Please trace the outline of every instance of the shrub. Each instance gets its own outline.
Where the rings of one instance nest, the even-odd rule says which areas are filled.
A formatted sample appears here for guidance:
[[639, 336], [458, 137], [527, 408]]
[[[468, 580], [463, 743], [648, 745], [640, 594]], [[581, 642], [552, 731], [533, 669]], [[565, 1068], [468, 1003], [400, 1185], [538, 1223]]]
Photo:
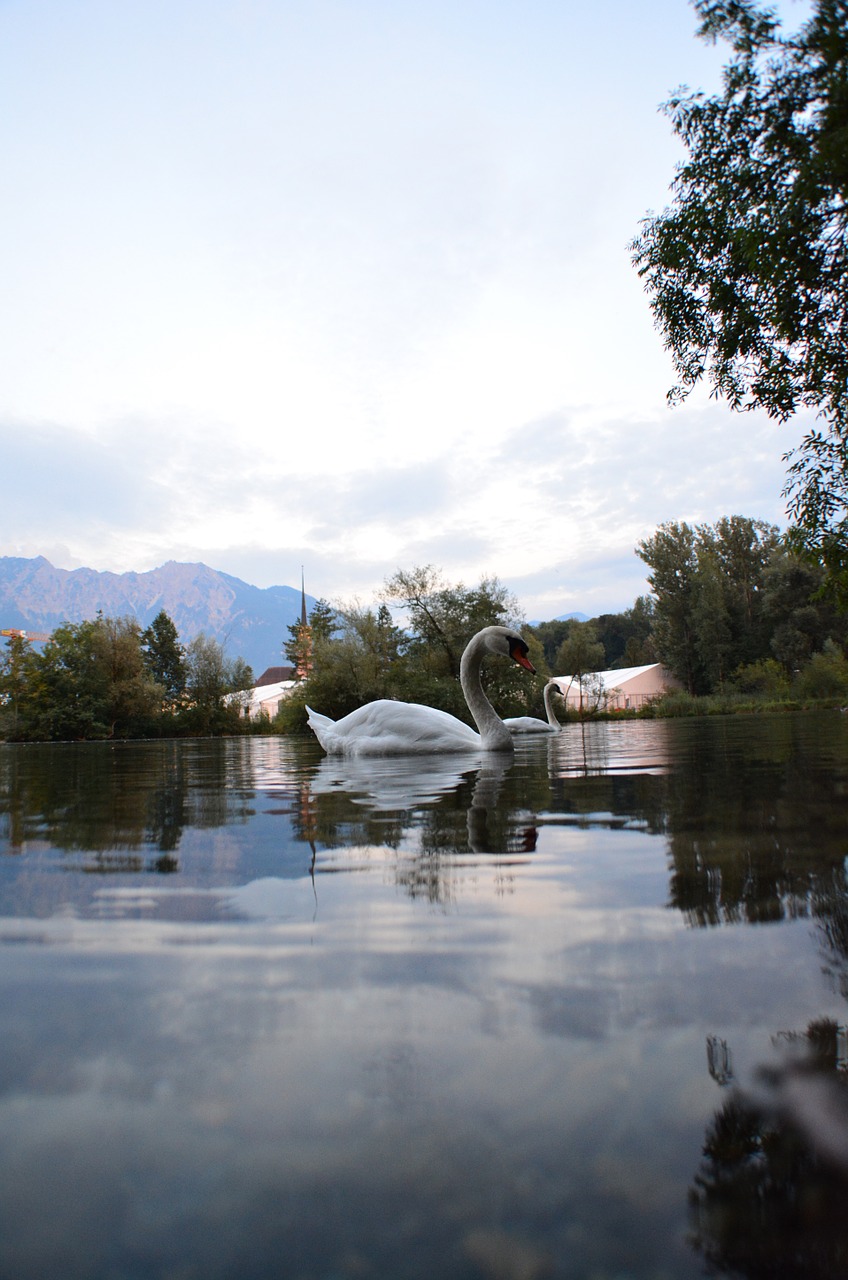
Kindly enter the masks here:
[[790, 682], [784, 668], [772, 657], [740, 666], [733, 675], [729, 683], [731, 689], [743, 694], [760, 694], [772, 697], [785, 697], [790, 691]]
[[844, 699], [848, 694], [848, 660], [835, 642], [827, 639], [822, 651], [814, 654], [798, 674], [794, 683], [794, 691], [798, 697], [806, 699]]

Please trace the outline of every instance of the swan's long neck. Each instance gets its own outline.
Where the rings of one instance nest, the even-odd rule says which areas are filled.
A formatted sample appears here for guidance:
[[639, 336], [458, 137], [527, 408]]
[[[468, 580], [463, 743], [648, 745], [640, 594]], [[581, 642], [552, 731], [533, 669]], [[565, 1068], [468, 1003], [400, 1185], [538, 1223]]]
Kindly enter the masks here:
[[553, 728], [558, 730], [562, 727], [556, 715], [553, 705], [553, 697], [556, 686], [554, 681], [549, 681], [546, 685], [543, 691], [543, 696], [545, 709], [548, 722]]
[[463, 653], [460, 666], [460, 681], [468, 707], [480, 733], [483, 748], [491, 750], [513, 750], [512, 736], [483, 691], [481, 680], [482, 661], [487, 651], [484, 635], [478, 634], [468, 645]]

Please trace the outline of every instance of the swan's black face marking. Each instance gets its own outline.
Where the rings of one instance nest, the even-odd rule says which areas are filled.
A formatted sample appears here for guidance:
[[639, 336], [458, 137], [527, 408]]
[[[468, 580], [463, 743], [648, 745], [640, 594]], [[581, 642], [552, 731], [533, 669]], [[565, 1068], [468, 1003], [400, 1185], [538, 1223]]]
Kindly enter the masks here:
[[511, 637], [509, 641], [509, 647], [510, 657], [516, 662], [534, 674], [536, 674], [536, 670], [528, 658], [528, 646], [524, 640], [519, 637]]

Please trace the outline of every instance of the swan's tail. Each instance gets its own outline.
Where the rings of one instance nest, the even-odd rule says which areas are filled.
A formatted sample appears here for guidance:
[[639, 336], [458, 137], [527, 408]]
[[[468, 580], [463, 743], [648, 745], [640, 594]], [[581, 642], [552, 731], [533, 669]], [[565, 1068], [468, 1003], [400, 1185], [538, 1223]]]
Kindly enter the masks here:
[[307, 713], [308, 724], [315, 734], [320, 744], [327, 750], [325, 734], [335, 726], [335, 721], [326, 716], [316, 712], [307, 705], [305, 709]]

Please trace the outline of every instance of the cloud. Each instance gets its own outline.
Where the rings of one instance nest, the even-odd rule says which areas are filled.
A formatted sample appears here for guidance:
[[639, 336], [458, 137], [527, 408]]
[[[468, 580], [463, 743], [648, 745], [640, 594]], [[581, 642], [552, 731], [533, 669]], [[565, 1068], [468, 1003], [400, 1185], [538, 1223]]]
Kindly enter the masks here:
[[645, 567], [635, 554], [635, 544], [667, 519], [712, 522], [723, 514], [745, 514], [783, 523], [780, 430], [761, 415], [735, 415], [710, 402], [629, 414], [587, 405], [565, 406], [528, 422], [479, 449], [473, 436], [420, 462], [365, 465], [343, 474], [289, 471], [285, 454], [257, 454], [250, 444], [194, 421], [121, 419], [93, 435], [52, 424], [28, 429], [6, 422], [0, 436], [15, 481], [0, 519], [0, 551], [10, 555], [44, 553], [64, 567], [149, 568], [168, 559], [204, 561], [259, 585], [296, 585], [305, 564], [311, 594], [368, 599], [394, 570], [432, 562], [455, 580], [473, 581], [493, 573], [521, 598], [529, 616], [549, 616], [575, 608], [590, 613], [624, 608], [646, 590]]
[[161, 520], [170, 505], [169, 491], [140, 466], [129, 439], [124, 449], [116, 450], [87, 435], [52, 424], [36, 425], [6, 421], [0, 423], [0, 442], [6, 479], [0, 520], [4, 538], [12, 538], [37, 529], [49, 536], [62, 537], [72, 522], [89, 529], [112, 527], [122, 530]]
[[288, 6], [213, 6], [201, 24], [166, 25], [157, 7], [109, 13], [83, 2], [57, 35], [36, 8], [9, 9], [0, 54], [7, 110], [0, 128], [14, 200], [0, 208], [0, 252], [6, 297], [1, 319], [0, 441], [10, 482], [0, 513], [0, 553], [47, 553], [61, 566], [143, 570], [171, 559], [202, 560], [260, 585], [297, 584], [302, 563], [314, 595], [368, 597], [394, 569], [429, 562], [468, 582], [491, 572], [520, 594], [529, 614], [623, 607], [645, 588], [634, 545], [665, 519], [711, 520], [735, 512], [780, 520], [785, 440], [773, 425], [697, 397], [672, 414], [661, 399], [672, 376], [626, 247], [647, 208], [665, 203], [678, 147], [655, 108], [675, 83], [716, 84], [723, 54], [696, 39], [688, 7], [666, 0], [653, 26], [621, 4], [611, 27], [600, 7], [553, 6], [542, 15], [501, 6], [481, 28], [476, 11], [442, 4], [432, 13], [376, 7], [367, 14], [304, 12], [292, 27]]

